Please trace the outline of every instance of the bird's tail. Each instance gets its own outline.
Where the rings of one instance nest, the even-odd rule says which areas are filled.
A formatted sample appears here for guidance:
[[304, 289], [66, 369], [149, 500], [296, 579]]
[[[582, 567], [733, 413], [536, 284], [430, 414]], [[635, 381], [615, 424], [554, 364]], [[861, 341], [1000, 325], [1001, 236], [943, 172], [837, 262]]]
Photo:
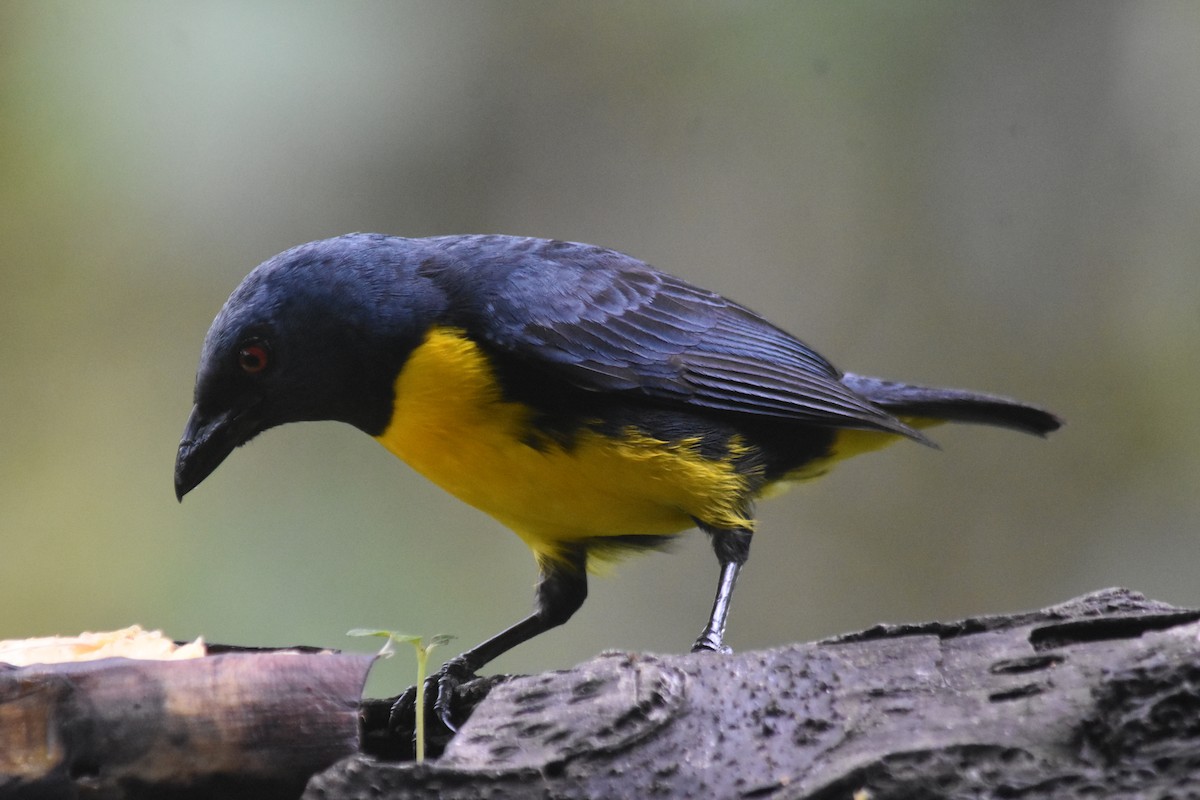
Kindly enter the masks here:
[[983, 424], [1008, 428], [1036, 435], [1044, 436], [1062, 426], [1063, 421], [1055, 415], [1041, 408], [1005, 397], [964, 390], [910, 385], [898, 382], [847, 373], [842, 376], [842, 383], [853, 391], [892, 414], [904, 418]]

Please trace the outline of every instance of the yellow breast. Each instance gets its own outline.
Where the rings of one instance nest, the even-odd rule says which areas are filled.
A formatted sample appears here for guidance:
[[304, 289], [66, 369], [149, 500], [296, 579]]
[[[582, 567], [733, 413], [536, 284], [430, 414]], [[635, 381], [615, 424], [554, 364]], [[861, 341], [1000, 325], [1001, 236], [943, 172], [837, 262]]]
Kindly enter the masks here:
[[488, 359], [460, 329], [434, 328], [410, 357], [396, 381], [394, 414], [388, 427], [377, 439], [387, 448], [445, 490], [512, 528], [541, 557], [555, 557], [558, 544], [592, 537], [673, 534], [692, 526], [696, 518], [720, 527], [749, 525], [739, 509], [746, 482], [728, 463], [701, 458], [694, 440], [666, 442], [629, 429], [616, 438], [588, 430], [580, 431], [568, 448], [546, 440], [536, 448], [529, 443], [531, 409], [502, 397]]

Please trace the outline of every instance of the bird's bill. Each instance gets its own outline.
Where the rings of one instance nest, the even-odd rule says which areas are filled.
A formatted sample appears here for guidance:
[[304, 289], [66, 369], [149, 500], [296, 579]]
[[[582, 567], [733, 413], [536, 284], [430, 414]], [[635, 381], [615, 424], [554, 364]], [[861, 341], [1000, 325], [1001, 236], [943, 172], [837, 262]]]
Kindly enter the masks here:
[[175, 468], [175, 486], [177, 498], [181, 499], [210, 475], [236, 447], [248, 441], [258, 430], [258, 420], [252, 409], [234, 409], [211, 415], [204, 414], [197, 405], [191, 412], [178, 450]]

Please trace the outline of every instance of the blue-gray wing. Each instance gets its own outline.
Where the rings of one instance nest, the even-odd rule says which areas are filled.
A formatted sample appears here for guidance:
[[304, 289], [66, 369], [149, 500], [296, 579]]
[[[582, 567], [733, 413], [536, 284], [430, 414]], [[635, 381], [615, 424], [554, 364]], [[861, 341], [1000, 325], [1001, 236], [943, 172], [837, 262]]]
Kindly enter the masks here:
[[842, 384], [840, 372], [808, 346], [755, 313], [719, 295], [700, 289], [621, 253], [588, 245], [536, 239], [483, 236], [433, 239], [442, 255], [431, 273], [453, 297], [451, 305], [463, 315], [462, 323], [493, 349], [515, 357], [585, 390], [624, 393], [697, 408], [829, 426], [880, 429], [922, 439], [915, 431]]

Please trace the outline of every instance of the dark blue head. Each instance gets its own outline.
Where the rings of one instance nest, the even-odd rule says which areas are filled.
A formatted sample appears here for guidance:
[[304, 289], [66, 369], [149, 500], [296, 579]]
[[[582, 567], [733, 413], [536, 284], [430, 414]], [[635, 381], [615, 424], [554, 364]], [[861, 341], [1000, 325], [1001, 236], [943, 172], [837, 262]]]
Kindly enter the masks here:
[[283, 423], [310, 420], [334, 420], [349, 423], [373, 435], [381, 433], [391, 418], [395, 377], [442, 307], [441, 293], [417, 273], [423, 255], [418, 241], [372, 234], [355, 234], [306, 244], [275, 256], [254, 269], [230, 297], [215, 319], [205, 339], [197, 375], [193, 408], [178, 453], [175, 473], [176, 495], [181, 498], [210, 474], [237, 447], [263, 431]]

